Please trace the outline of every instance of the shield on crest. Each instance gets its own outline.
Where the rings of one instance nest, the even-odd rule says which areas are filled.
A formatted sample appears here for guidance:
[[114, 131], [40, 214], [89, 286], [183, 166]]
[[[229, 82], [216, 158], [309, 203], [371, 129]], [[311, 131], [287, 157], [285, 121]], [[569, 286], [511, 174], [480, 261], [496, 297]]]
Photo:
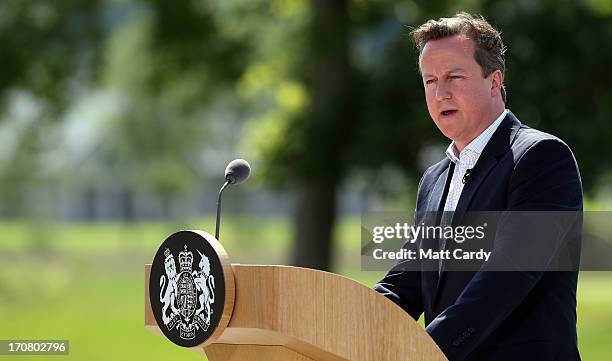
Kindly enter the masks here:
[[195, 311], [197, 298], [196, 300], [197, 293], [195, 283], [191, 272], [185, 271], [179, 274], [178, 282], [177, 283], [178, 287], [179, 299], [179, 307], [180, 313], [182, 317], [188, 320], [191, 318]]

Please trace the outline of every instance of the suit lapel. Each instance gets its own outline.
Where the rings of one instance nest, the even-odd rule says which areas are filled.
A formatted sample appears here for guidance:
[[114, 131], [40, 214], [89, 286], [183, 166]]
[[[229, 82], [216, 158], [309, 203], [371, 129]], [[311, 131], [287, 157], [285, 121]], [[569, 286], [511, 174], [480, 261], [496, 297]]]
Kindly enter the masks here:
[[445, 195], [445, 191], [449, 182], [450, 178], [454, 169], [454, 163], [450, 162], [447, 158], [445, 161], [446, 163], [442, 166], [446, 169], [441, 173], [436, 182], [429, 198], [427, 206], [427, 211], [437, 212], [444, 208], [444, 204], [442, 203], [442, 199]]
[[[476, 193], [480, 186], [498, 162], [502, 155], [509, 151], [511, 142], [515, 135], [520, 123], [511, 112], [509, 112], [493, 135], [484, 149], [473, 169], [472, 179], [466, 183], [463, 189], [454, 214], [460, 214], [468, 210]], [[461, 219], [453, 219], [454, 224]]]
[[[432, 212], [431, 214], [435, 215], [436, 219], [430, 219], [433, 224], [438, 224], [440, 220], [439, 217], [440, 212], [444, 207], [445, 195], [454, 170], [454, 164], [448, 158], [442, 166], [444, 170], [438, 177], [428, 198], [426, 210], [428, 212]], [[428, 295], [434, 296], [438, 281], [439, 276], [437, 271], [425, 271], [422, 273], [423, 277], [423, 284], [424, 292]], [[420, 245], [424, 248], [433, 248], [437, 252], [437, 242], [435, 245], [432, 243], [427, 245]], [[433, 308], [429, 311], [433, 313]]]
[[478, 160], [477, 164], [474, 167], [472, 179], [465, 184], [455, 210], [453, 217], [453, 224], [455, 224], [461, 219], [461, 213], [466, 211], [470, 205], [478, 189], [483, 181], [498, 162], [498, 159], [494, 156], [490, 155], [486, 155], [483, 153]]
[[[465, 184], [453, 216], [452, 224], [455, 225], [461, 220], [461, 214], [471, 209], [473, 197], [474, 198], [480, 186], [499, 161], [502, 155], [508, 152], [511, 144], [521, 124], [511, 111], [508, 113], [485, 147], [474, 168], [471, 180]], [[438, 278], [434, 294], [434, 304], [438, 297], [441, 285], [447, 273], [444, 268], [444, 260], [442, 263], [442, 271]], [[452, 242], [448, 242], [445, 248], [448, 250]]]

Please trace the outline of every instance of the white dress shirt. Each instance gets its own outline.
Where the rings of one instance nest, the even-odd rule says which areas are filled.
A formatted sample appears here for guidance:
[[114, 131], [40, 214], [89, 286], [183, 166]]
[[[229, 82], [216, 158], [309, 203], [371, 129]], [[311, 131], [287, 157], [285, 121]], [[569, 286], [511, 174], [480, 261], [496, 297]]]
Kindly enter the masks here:
[[483, 150], [498, 127], [501, 122], [506, 116], [509, 110], [505, 109], [494, 122], [460, 152], [457, 151], [454, 140], [446, 150], [447, 157], [455, 164], [454, 171], [443, 211], [455, 211], [464, 186], [463, 177], [468, 169], [473, 169]]

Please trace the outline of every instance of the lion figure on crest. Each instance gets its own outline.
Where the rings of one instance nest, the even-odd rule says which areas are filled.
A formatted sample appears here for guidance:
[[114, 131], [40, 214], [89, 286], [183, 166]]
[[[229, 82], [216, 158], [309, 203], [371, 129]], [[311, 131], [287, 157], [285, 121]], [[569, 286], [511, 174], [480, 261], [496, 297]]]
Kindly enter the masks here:
[[212, 312], [211, 304], [213, 304], [215, 299], [214, 294], [215, 283], [214, 278], [210, 273], [210, 260], [198, 250], [198, 252], [201, 258], [199, 264], [199, 270], [193, 271], [194, 280], [199, 294], [199, 307], [194, 314], [199, 315], [205, 310], [205, 322], [209, 325]]
[[[165, 258], [164, 263], [166, 275], [160, 276], [160, 300], [163, 304], [162, 315], [163, 322], [167, 325], [171, 320], [173, 315], [178, 312], [175, 302], [177, 291], [176, 279], [177, 277], [176, 266], [174, 258], [169, 249], [165, 249]], [[168, 307], [171, 307], [171, 315], [167, 316]], [[166, 282], [166, 276], [168, 280], [168, 284], [164, 291], [164, 287]]]

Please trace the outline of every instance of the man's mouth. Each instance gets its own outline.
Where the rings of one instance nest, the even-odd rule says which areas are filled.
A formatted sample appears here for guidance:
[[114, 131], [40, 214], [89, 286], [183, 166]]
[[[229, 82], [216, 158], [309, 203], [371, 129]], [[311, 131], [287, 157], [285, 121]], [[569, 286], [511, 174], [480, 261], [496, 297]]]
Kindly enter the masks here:
[[443, 116], [448, 116], [453, 115], [458, 111], [456, 110], [445, 110], [441, 112], [442, 117]]

